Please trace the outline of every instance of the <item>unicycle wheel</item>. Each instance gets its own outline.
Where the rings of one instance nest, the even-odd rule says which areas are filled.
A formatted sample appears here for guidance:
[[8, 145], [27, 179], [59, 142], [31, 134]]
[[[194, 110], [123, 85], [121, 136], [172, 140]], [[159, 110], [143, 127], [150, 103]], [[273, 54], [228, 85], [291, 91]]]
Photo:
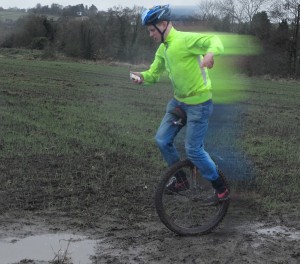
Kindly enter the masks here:
[[[217, 201], [213, 203], [207, 203], [208, 197], [214, 196], [214, 190], [211, 185], [211, 183], [203, 178], [190, 160], [184, 160], [178, 162], [170, 167], [165, 173], [157, 187], [155, 195], [155, 203], [157, 214], [164, 225], [169, 229], [179, 235], [201, 235], [209, 233], [221, 223], [227, 212], [230, 201], [229, 199], [221, 202]], [[182, 175], [179, 177], [185, 177], [182, 185], [179, 191], [170, 190], [170, 184], [174, 179], [174, 175]], [[219, 174], [229, 189], [228, 183], [225, 177], [220, 170]]]

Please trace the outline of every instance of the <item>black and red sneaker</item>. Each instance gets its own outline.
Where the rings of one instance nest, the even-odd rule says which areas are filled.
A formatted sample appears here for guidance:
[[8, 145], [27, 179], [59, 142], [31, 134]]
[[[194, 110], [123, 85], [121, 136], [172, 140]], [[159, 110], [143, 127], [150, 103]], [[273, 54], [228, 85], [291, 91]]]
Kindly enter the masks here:
[[229, 194], [230, 194], [228, 189], [226, 187], [225, 191], [224, 191], [221, 193], [216, 193], [216, 194], [218, 201], [224, 201], [229, 199]]
[[203, 198], [202, 204], [205, 205], [216, 205], [221, 202], [223, 202], [229, 199], [230, 197], [230, 193], [228, 189], [227, 188], [221, 193], [219, 193], [215, 191], [214, 195], [212, 195], [204, 199]]

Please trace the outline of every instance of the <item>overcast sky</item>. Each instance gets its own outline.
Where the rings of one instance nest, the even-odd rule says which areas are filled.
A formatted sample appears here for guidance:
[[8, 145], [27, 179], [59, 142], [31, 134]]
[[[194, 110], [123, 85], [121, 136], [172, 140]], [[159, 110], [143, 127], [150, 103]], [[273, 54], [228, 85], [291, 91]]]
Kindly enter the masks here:
[[11, 7], [26, 8], [24, 9], [35, 7], [37, 3], [40, 3], [42, 6], [47, 5], [51, 6], [52, 2], [64, 6], [82, 4], [89, 6], [93, 4], [100, 10], [106, 10], [111, 7], [116, 6], [129, 7], [133, 7], [134, 5], [143, 6], [149, 8], [155, 5], [169, 4], [172, 5], [190, 5], [188, 6], [197, 5], [201, 0], [172, 0], [168, 1], [162, 0], [119, 0], [81, 0], [83, 1], [77, 0], [27, 0], [23, 1], [17, 0], [0, 0], [0, 7], [7, 8]]

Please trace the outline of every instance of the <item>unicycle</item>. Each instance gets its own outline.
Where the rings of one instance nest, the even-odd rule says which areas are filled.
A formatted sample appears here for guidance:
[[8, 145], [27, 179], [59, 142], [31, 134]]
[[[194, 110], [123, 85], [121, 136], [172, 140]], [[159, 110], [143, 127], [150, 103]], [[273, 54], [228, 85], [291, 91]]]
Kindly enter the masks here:
[[[191, 161], [187, 159], [187, 160], [180, 161], [168, 168], [158, 185], [155, 194], [155, 205], [158, 216], [164, 225], [170, 230], [179, 235], [203, 235], [209, 233], [221, 223], [227, 212], [229, 206], [230, 200], [220, 201], [208, 204], [206, 201], [208, 197], [214, 195], [214, 190], [210, 182], [204, 179]], [[166, 188], [174, 176], [174, 175], [184, 172], [188, 182], [187, 186], [179, 192], [171, 192]], [[225, 183], [228, 190], [229, 189], [228, 183], [223, 173], [218, 169], [219, 174]]]

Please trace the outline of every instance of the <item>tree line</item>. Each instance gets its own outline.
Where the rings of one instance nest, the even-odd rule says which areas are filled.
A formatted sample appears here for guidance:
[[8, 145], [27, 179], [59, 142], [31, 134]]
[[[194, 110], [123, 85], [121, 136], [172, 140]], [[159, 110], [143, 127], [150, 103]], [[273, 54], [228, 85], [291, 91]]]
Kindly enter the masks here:
[[[115, 60], [133, 63], [149, 63], [152, 59], [157, 45], [150, 40], [147, 31], [142, 27], [140, 19], [143, 8], [136, 6], [132, 8], [114, 7], [105, 11], [100, 11], [93, 5], [89, 7], [82, 4], [73, 6], [63, 7], [57, 4], [53, 4], [49, 7], [38, 4], [35, 8], [28, 9], [26, 15], [11, 23], [6, 23], [0, 20], [0, 33], [6, 32], [0, 35], [0, 46], [8, 48], [27, 48], [44, 50], [45, 54], [50, 57], [60, 52], [69, 56], [91, 60]], [[184, 17], [174, 14], [173, 18], [175, 25], [198, 25], [209, 30], [242, 34], [249, 34], [257, 37], [263, 47], [263, 53], [254, 58], [248, 58], [246, 70], [249, 75], [263, 75], [268, 74], [274, 76], [300, 78], [300, 35], [299, 31], [300, 9], [300, 0], [201, 0], [195, 13]]]
[[[149, 40], [146, 31], [141, 25], [140, 19], [141, 7], [135, 7], [131, 9], [118, 7], [113, 8], [106, 12], [102, 11], [100, 12], [92, 8], [86, 8], [80, 5], [63, 8], [52, 5], [51, 8], [52, 12], [47, 8], [39, 6], [28, 11], [26, 16], [19, 18], [13, 25], [9, 25], [11, 33], [5, 35], [0, 44], [3, 48], [24, 48], [44, 50], [51, 56], [57, 52], [61, 52], [69, 56], [87, 59], [102, 60], [112, 60], [127, 61], [133, 63], [149, 60], [150, 56], [155, 47]], [[0, 28], [4, 26], [5, 23], [1, 22]], [[52, 15], [45, 14], [46, 11]]]

